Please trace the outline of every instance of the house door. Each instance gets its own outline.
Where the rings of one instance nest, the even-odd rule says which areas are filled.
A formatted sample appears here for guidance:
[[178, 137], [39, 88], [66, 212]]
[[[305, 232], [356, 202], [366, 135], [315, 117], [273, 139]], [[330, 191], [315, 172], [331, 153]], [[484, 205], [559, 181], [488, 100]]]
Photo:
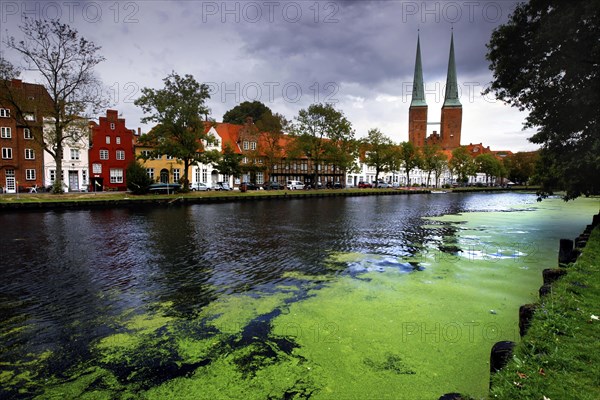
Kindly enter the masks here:
[[79, 189], [79, 182], [78, 171], [69, 171], [69, 191], [78, 191]]
[[15, 177], [6, 177], [6, 185], [5, 187], [6, 193], [16, 193], [16, 184]]
[[160, 182], [163, 183], [169, 183], [169, 171], [166, 169], [162, 169], [160, 172]]

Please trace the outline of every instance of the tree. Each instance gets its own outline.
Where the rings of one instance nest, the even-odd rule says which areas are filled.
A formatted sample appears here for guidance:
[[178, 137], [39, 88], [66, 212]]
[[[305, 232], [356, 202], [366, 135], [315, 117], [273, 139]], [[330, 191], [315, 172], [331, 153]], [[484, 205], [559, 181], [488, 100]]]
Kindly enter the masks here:
[[419, 153], [419, 149], [414, 146], [412, 142], [402, 142], [397, 149], [399, 161], [401, 166], [404, 170], [406, 174], [407, 182], [407, 186], [410, 186], [410, 171], [420, 166], [422, 161]]
[[530, 179], [534, 174], [535, 166], [540, 154], [536, 152], [517, 152], [505, 158], [504, 161], [508, 174], [508, 178], [513, 182], [519, 184], [527, 184]]
[[223, 122], [227, 123], [238, 124], [240, 125], [245, 123], [248, 118], [252, 118], [253, 122], [258, 122], [264, 114], [272, 115], [272, 111], [266, 105], [259, 101], [250, 102], [246, 101], [241, 103], [225, 113], [223, 117]]
[[476, 168], [472, 158], [467, 149], [463, 147], [458, 147], [452, 151], [452, 157], [449, 163], [449, 167], [453, 174], [458, 176], [458, 181], [463, 185], [468, 182], [468, 177], [475, 173]]
[[531, 0], [527, 3], [517, 5], [508, 22], [496, 28], [489, 40], [487, 58], [495, 77], [487, 92], [493, 92], [497, 98], [529, 113], [524, 128], [539, 128], [529, 140], [542, 145], [540, 156], [546, 172], [541, 171], [542, 195], [549, 193], [558, 186], [566, 189], [565, 200], [600, 192], [600, 118], [600, 40], [600, 5], [598, 0], [588, 1]]
[[[282, 159], [284, 152], [284, 144], [282, 143], [283, 131], [289, 124], [287, 120], [280, 114], [273, 114], [269, 112], [265, 112], [256, 123], [256, 126], [260, 133], [260, 139], [259, 143], [260, 147], [260, 151], [264, 157], [265, 167], [269, 174], [269, 176], [272, 172], [274, 164], [278, 161]], [[266, 177], [269, 181], [271, 177]]]
[[438, 178], [442, 171], [444, 166], [447, 159], [445, 155], [439, 146], [435, 144], [430, 144], [426, 143], [424, 147], [423, 146], [421, 151], [422, 159], [422, 164], [421, 166], [424, 171], [427, 172], [427, 185], [429, 188], [430, 184], [431, 173], [433, 172], [436, 174], [435, 185], [436, 187], [437, 185]]
[[[12, 36], [5, 41], [7, 47], [18, 52], [31, 69], [37, 70], [49, 95], [49, 99], [33, 99], [37, 104], [31, 104], [30, 99], [21, 99], [7, 79], [2, 81], [3, 100], [9, 102], [16, 110], [18, 119], [27, 123], [26, 112], [33, 107], [51, 122], [42, 130], [31, 130], [34, 134], [34, 138], [54, 159], [56, 166], [56, 177], [62, 176], [62, 162], [63, 148], [66, 142], [78, 142], [88, 134], [86, 130], [68, 129], [81, 121], [82, 117], [89, 117], [109, 105], [103, 94], [101, 82], [94, 74], [94, 67], [105, 59], [99, 55], [100, 47], [80, 36], [77, 31], [57, 20], [38, 20], [26, 18], [20, 29], [25, 37], [21, 41]], [[53, 189], [54, 194], [63, 192], [62, 179], [56, 179]], [[9, 67], [3, 61], [2, 74], [15, 75], [16, 70]]]
[[486, 180], [486, 185], [488, 185], [490, 176], [498, 177], [501, 172], [502, 166], [500, 162], [496, 157], [489, 153], [480, 154], [476, 157], [474, 161], [478, 172], [485, 174]]
[[184, 191], [189, 187], [188, 173], [190, 165], [199, 162], [206, 163], [212, 161], [209, 153], [203, 151], [203, 142], [210, 143], [213, 139], [207, 132], [207, 123], [202, 120], [202, 116], [208, 115], [209, 111], [205, 104], [206, 99], [210, 98], [208, 85], [197, 83], [193, 76], [187, 74], [183, 77], [173, 72], [163, 79], [164, 88], [158, 90], [147, 88], [141, 89], [142, 95], [133, 103], [141, 108], [146, 116], [141, 119], [141, 123], [153, 122], [158, 124], [149, 132], [141, 136], [139, 140], [141, 144], [155, 148], [151, 156], [166, 154], [183, 161], [184, 165], [182, 180]]
[[378, 182], [380, 173], [389, 171], [392, 165], [392, 151], [393, 143], [391, 139], [383, 134], [378, 128], [368, 130], [367, 137], [362, 141], [365, 152], [365, 163], [366, 165], [375, 169], [375, 182]]
[[327, 158], [327, 140], [341, 141], [351, 139], [353, 135], [351, 124], [345, 117], [342, 112], [337, 110], [330, 104], [324, 104], [320, 103], [311, 105], [306, 109], [300, 110], [292, 129], [296, 140], [296, 145], [299, 150], [311, 160], [314, 168], [312, 181], [315, 186], [318, 181], [319, 169], [322, 161]]
[[149, 185], [153, 183], [146, 170], [140, 163], [136, 161], [132, 161], [129, 165], [126, 171], [127, 181], [127, 187], [132, 193], [137, 194], [144, 194], [148, 192]]
[[435, 158], [433, 165], [433, 171], [435, 175], [435, 186], [439, 188], [439, 178], [442, 173], [446, 168], [448, 165], [448, 160], [446, 155], [442, 152], [439, 152]]
[[241, 165], [242, 155], [235, 153], [235, 152], [229, 143], [227, 143], [224, 150], [222, 155], [219, 160], [214, 163], [216, 169], [223, 175], [236, 177], [240, 175], [241, 171]]

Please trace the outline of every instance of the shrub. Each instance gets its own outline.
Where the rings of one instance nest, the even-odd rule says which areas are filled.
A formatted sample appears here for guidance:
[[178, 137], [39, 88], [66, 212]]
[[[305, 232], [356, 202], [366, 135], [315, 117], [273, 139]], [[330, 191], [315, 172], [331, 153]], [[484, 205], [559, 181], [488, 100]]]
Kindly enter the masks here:
[[152, 181], [148, 175], [145, 168], [137, 161], [132, 161], [129, 165], [126, 171], [126, 182], [128, 190], [135, 194], [144, 194], [148, 192], [148, 188]]

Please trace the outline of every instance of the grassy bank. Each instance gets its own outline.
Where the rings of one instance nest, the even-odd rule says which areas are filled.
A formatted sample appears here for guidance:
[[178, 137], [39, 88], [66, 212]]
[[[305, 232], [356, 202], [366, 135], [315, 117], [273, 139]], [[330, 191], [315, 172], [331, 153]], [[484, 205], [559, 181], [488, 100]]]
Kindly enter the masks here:
[[597, 349], [600, 341], [600, 261], [600, 228], [597, 227], [593, 232], [582, 255], [568, 269], [567, 275], [553, 284], [552, 293], [542, 299], [533, 319], [532, 324], [527, 334], [515, 349], [513, 358], [507, 367], [493, 377], [493, 384], [490, 398], [507, 399], [600, 399], [600, 353]]

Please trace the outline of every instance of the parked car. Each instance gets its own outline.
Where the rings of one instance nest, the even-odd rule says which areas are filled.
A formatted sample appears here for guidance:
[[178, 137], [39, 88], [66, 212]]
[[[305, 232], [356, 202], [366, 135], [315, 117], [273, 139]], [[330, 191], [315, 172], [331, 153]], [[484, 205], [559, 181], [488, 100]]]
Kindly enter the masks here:
[[243, 184], [244, 185], [246, 186], [246, 190], [259, 190], [260, 188], [259, 186], [253, 183], [247, 182], [243, 182], [242, 184], [241, 182], [240, 188]]
[[392, 188], [392, 184], [391, 184], [387, 182], [382, 181], [378, 181], [375, 185], [376, 188]]
[[148, 189], [150, 193], [173, 193], [177, 192], [181, 189], [181, 185], [178, 183], [155, 183], [150, 185]]
[[197, 182], [195, 183], [190, 183], [189, 185], [189, 189], [193, 191], [209, 191], [212, 189], [206, 184], [201, 182]]
[[266, 190], [278, 190], [283, 189], [283, 186], [278, 182], [268, 182], [264, 184], [263, 187]]
[[214, 185], [214, 190], [232, 190], [228, 183], [224, 182], [217, 182], [215, 186]]
[[372, 184], [362, 181], [361, 180], [358, 184], [358, 188], [372, 188]]
[[292, 190], [300, 190], [305, 188], [305, 186], [303, 182], [299, 181], [289, 180], [291, 181], [287, 181], [287, 186], [286, 184], [287, 189]]

